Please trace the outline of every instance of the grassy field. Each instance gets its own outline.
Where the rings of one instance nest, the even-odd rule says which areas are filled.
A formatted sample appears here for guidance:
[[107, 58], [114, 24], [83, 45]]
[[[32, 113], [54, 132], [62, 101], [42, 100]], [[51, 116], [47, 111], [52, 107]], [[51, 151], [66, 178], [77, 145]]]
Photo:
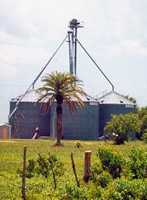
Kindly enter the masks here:
[[[99, 147], [108, 147], [112, 149], [116, 152], [119, 152], [123, 157], [127, 159], [128, 154], [132, 148], [138, 148], [142, 149], [147, 153], [147, 145], [139, 141], [126, 143], [125, 145], [114, 145], [110, 142], [106, 142], [88, 141], [89, 142], [81, 141], [63, 141], [65, 147], [53, 147], [54, 141], [50, 140], [13, 140], [11, 141], [0, 141], [0, 195], [1, 199], [17, 199], [19, 200], [21, 196], [20, 191], [21, 184], [21, 180], [17, 173], [18, 168], [22, 168], [22, 163], [23, 147], [27, 145], [27, 159], [37, 158], [37, 153], [46, 154], [46, 156], [48, 152], [56, 154], [64, 164], [65, 168], [65, 174], [64, 181], [69, 179], [74, 181], [74, 177], [72, 171], [70, 156], [70, 153], [73, 152], [79, 178], [82, 179], [83, 173], [83, 156], [85, 150], [92, 150], [92, 163], [94, 163], [96, 159], [96, 152]], [[32, 180], [28, 180], [29, 188], [30, 192], [27, 199], [53, 199], [50, 197], [39, 197], [40, 193], [40, 189], [46, 180], [44, 180], [40, 178], [33, 178]], [[80, 148], [76, 148], [76, 142], [80, 142], [81, 146]], [[34, 189], [36, 186], [36, 190]]]

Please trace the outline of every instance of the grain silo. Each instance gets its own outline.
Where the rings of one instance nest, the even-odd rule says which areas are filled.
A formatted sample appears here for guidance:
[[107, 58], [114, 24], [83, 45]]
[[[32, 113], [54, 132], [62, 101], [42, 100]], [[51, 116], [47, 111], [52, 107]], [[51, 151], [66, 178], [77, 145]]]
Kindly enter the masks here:
[[[38, 103], [36, 101], [37, 97], [34, 90], [30, 92], [30, 93], [26, 95], [24, 99], [19, 103], [19, 107], [13, 116], [10, 121], [11, 126], [12, 126], [11, 130], [11, 134], [12, 138], [32, 138], [34, 134], [35, 128], [38, 127], [40, 136], [47, 136], [56, 137], [55, 131], [56, 123], [56, 105], [55, 103], [46, 109], [46, 104]], [[66, 104], [63, 105], [63, 135], [64, 139], [88, 140], [96, 140], [98, 137], [99, 124], [98, 120], [99, 116], [99, 109], [98, 102], [93, 100], [84, 100], [85, 104], [84, 108], [80, 108], [75, 111], [71, 113]], [[10, 105], [10, 114], [16, 105], [17, 98], [11, 100]]]
[[[39, 135], [42, 136], [49, 136], [50, 134], [50, 108], [48, 108], [45, 110], [44, 111], [45, 105], [43, 109], [43, 104], [35, 102], [37, 101], [37, 96], [34, 90], [31, 90], [23, 99], [19, 104], [18, 108], [17, 109], [13, 116], [10, 120], [10, 123], [12, 127], [11, 130], [11, 134], [12, 138], [32, 138], [33, 135], [36, 127], [39, 127]], [[10, 113], [13, 113], [11, 112], [15, 109], [18, 99], [22, 96], [19, 96], [19, 97], [11, 99], [10, 104]]]
[[64, 112], [63, 122], [64, 138], [66, 139], [91, 140], [95, 140], [98, 138], [99, 134], [98, 129], [99, 131], [99, 124], [98, 120], [99, 116], [99, 107], [97, 103], [98, 102], [94, 102], [90, 101], [91, 102], [85, 102], [85, 107], [81, 109], [78, 109], [76, 112], [72, 113], [69, 112], [66, 107], [64, 109], [63, 114]]
[[[69, 48], [69, 70], [71, 74], [77, 76], [77, 45], [79, 45], [90, 59], [95, 66], [111, 87], [111, 92], [104, 95], [97, 100], [94, 100], [94, 98], [87, 100], [86, 98], [84, 101], [86, 105], [84, 109], [80, 110], [80, 108], [77, 112], [71, 113], [64, 104], [63, 109], [63, 135], [65, 139], [85, 139], [94, 140], [103, 134], [104, 127], [110, 119], [112, 114], [118, 114], [132, 112], [135, 108], [135, 104], [130, 101], [122, 95], [116, 92], [115, 92], [113, 83], [111, 81], [102, 70], [83, 45], [79, 40], [77, 36], [77, 30], [82, 27], [79, 21], [75, 19], [71, 20], [69, 25], [70, 31], [68, 31], [66, 36], [60, 44], [47, 62], [42, 68], [34, 80], [28, 88], [25, 93], [17, 98], [11, 100], [10, 104], [10, 108], [9, 121], [12, 126], [12, 137], [23, 138], [32, 138], [35, 128], [39, 127], [40, 132], [40, 136], [55, 136], [55, 103], [46, 111], [41, 109], [41, 103], [37, 103], [36, 93], [33, 91], [34, 86], [45, 70], [49, 64], [66, 41], [68, 42]], [[44, 102], [44, 106], [46, 105]]]
[[99, 98], [98, 99], [100, 108], [99, 113], [99, 134], [102, 135], [103, 135], [104, 131], [104, 128], [107, 122], [110, 121], [111, 117], [111, 115], [116, 114], [123, 114], [131, 112], [134, 112], [136, 107], [136, 104], [131, 101], [124, 96], [114, 91], [110, 91], [112, 92], [109, 92]]
[[[99, 106], [98, 102], [93, 99], [88, 98], [88, 101], [87, 99], [83, 99], [83, 101], [85, 105], [83, 108], [77, 108], [77, 111], [71, 112], [68, 107], [68, 106], [64, 104], [63, 107], [63, 137], [64, 139], [83, 140], [95, 140], [98, 138], [99, 134]], [[55, 104], [51, 106], [50, 123], [50, 131], [51, 137], [55, 137], [55, 123], [56, 119]]]

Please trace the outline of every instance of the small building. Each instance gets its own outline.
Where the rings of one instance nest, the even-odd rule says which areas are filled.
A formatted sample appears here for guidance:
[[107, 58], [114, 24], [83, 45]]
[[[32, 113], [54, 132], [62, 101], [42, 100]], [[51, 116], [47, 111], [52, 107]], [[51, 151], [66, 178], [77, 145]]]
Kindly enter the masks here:
[[11, 138], [11, 126], [9, 124], [5, 123], [4, 124], [0, 124], [0, 139], [2, 139], [6, 140]]

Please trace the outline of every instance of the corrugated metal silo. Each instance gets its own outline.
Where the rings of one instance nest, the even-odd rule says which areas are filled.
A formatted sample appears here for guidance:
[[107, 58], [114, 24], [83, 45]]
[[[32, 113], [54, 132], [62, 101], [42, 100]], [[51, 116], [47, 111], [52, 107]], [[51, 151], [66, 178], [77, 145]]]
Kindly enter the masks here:
[[[33, 135], [36, 127], [39, 127], [39, 135], [42, 136], [49, 136], [50, 134], [50, 108], [46, 111], [44, 111], [44, 110], [41, 103], [36, 103], [37, 97], [35, 92], [33, 91], [31, 91], [31, 92], [27, 94], [19, 104], [18, 108], [14, 115], [12, 117], [9, 123], [11, 124], [12, 128], [12, 137], [15, 138], [32, 138]], [[12, 112], [16, 105], [17, 101], [19, 97], [18, 98], [12, 99], [11, 98], [10, 105], [10, 113]]]
[[135, 110], [136, 106], [134, 103], [118, 93], [114, 91], [112, 91], [108, 93], [99, 98], [98, 100], [100, 104], [99, 119], [99, 131], [100, 135], [103, 135], [104, 131], [104, 128], [107, 122], [110, 121], [112, 113], [113, 114], [123, 114], [136, 111]]
[[[99, 130], [99, 106], [97, 101], [86, 101], [85, 104], [84, 108], [78, 108], [77, 111], [71, 112], [65, 104], [63, 107], [63, 133], [64, 139], [83, 140], [95, 140], [98, 138]], [[51, 135], [54, 136], [55, 136], [55, 123], [54, 125], [55, 119], [55, 105], [51, 107]]]

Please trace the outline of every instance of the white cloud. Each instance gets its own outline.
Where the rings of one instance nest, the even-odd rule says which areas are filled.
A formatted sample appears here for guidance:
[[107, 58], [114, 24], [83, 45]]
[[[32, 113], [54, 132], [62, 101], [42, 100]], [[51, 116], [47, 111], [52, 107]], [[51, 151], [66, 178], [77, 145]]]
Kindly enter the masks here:
[[133, 57], [137, 56], [139, 57], [143, 57], [147, 56], [147, 47], [142, 40], [123, 40], [118, 43], [115, 43], [112, 45], [103, 47], [108, 54], [108, 55], [112, 57], [117, 56], [128, 56]]

